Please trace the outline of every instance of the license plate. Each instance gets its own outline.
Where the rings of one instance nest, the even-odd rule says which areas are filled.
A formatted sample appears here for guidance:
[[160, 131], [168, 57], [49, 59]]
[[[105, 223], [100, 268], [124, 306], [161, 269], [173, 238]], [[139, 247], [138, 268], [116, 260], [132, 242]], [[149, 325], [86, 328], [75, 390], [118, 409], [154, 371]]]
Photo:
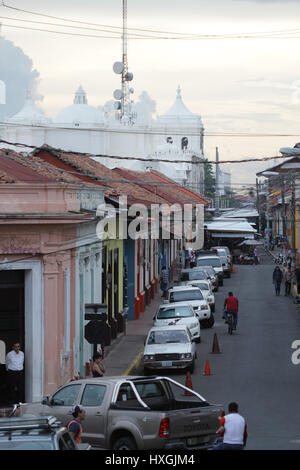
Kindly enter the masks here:
[[187, 445], [192, 446], [197, 445], [199, 443], [199, 439], [196, 437], [192, 438], [187, 439]]
[[172, 367], [172, 361], [163, 361], [162, 364], [163, 367]]

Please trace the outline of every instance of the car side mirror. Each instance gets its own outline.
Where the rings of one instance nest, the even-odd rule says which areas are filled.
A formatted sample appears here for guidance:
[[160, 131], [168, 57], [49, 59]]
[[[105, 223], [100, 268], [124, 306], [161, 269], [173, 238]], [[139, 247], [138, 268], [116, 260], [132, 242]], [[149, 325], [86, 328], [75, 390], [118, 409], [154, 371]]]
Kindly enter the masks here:
[[225, 262], [224, 264], [223, 262], [222, 266], [226, 266]]
[[50, 399], [49, 401], [49, 396], [45, 397], [44, 396], [41, 402], [42, 405], [46, 405], [50, 406], [51, 404]]

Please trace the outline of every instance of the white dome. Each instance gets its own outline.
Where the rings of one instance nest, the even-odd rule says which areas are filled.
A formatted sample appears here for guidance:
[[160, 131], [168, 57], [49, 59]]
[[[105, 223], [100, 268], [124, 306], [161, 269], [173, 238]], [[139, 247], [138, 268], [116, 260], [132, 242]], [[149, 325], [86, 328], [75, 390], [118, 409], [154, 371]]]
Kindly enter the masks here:
[[159, 120], [165, 124], [180, 122], [184, 125], [184, 123], [189, 124], [193, 123], [194, 125], [196, 124], [203, 127], [200, 115], [195, 114], [190, 111], [184, 104], [182, 99], [180, 86], [178, 86], [176, 99], [172, 106], [171, 106], [167, 112], [160, 116], [159, 115]]
[[95, 107], [88, 105], [86, 94], [80, 85], [75, 95], [73, 104], [64, 108], [60, 111], [55, 119], [55, 122], [61, 124], [98, 124], [102, 122], [101, 116], [101, 112]]
[[5, 120], [10, 123], [33, 124], [39, 125], [44, 124], [49, 124], [51, 121], [51, 119], [44, 115], [44, 113], [36, 107], [31, 97], [30, 92], [27, 95], [26, 101], [22, 109], [16, 114], [12, 117]]

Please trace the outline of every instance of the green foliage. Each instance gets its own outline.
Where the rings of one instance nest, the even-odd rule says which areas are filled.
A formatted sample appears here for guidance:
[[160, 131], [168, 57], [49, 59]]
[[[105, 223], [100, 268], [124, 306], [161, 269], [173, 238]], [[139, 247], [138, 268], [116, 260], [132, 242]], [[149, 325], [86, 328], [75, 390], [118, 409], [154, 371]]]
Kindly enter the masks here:
[[215, 176], [213, 168], [213, 165], [206, 159], [205, 158], [204, 167], [204, 171], [205, 187], [205, 191], [204, 195], [207, 197], [214, 199], [215, 197], [215, 185], [216, 181], [215, 180]]

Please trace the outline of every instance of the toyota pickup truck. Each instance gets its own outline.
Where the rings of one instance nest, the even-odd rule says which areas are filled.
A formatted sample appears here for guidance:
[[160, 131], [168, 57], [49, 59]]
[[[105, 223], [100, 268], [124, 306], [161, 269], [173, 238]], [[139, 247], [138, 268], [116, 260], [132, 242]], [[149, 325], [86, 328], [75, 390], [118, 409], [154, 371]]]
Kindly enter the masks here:
[[59, 388], [52, 396], [43, 398], [42, 402], [22, 404], [18, 407], [18, 416], [55, 416], [65, 426], [71, 418], [70, 412], [73, 406], [80, 403], [86, 411], [86, 417], [82, 424], [83, 428], [82, 441], [87, 442], [94, 448], [119, 450], [180, 449], [190, 450], [211, 448], [216, 439], [216, 432], [219, 426], [219, 419], [223, 410], [223, 406], [210, 404], [197, 392], [184, 386], [170, 378], [158, 376], [146, 377], [131, 376], [127, 377], [88, 378], [70, 382]]

